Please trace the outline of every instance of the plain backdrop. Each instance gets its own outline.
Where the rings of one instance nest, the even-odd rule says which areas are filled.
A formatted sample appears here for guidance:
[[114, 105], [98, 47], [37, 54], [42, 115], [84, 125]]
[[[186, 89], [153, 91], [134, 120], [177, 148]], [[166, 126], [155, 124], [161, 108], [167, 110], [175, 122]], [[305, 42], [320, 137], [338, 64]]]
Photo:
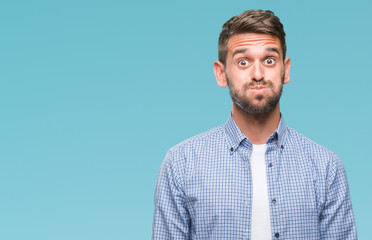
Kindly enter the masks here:
[[52, 1], [48, 0], [16, 1], [0, 2], [0, 238], [6, 240], [47, 240], [150, 239], [153, 213], [153, 195], [157, 173], [168, 148], [196, 134], [225, 123], [231, 111], [231, 102], [227, 89], [218, 88], [213, 73], [213, 63], [217, 58], [217, 42], [221, 26], [229, 19], [247, 9], [269, 9], [279, 16], [286, 28], [288, 52], [292, 62], [291, 82], [284, 87], [281, 108], [286, 124], [338, 154], [347, 172], [359, 238], [369, 240], [372, 210], [371, 173], [372, 169], [371, 148], [371, 118], [372, 58], [371, 1], [268, 1], [222, 1], [218, 0], [160, 1], [82, 1], [76, 0]]

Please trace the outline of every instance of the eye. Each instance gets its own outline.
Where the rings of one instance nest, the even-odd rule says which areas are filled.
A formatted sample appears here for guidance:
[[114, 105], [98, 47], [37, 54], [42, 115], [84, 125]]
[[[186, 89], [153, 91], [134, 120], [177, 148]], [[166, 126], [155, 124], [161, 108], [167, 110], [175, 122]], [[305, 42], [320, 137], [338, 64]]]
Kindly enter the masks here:
[[238, 65], [243, 66], [247, 66], [248, 65], [248, 61], [245, 59], [240, 60], [238, 61]]
[[265, 61], [266, 64], [271, 65], [275, 64], [275, 59], [274, 59], [270, 57], [268, 58], [266, 58]]

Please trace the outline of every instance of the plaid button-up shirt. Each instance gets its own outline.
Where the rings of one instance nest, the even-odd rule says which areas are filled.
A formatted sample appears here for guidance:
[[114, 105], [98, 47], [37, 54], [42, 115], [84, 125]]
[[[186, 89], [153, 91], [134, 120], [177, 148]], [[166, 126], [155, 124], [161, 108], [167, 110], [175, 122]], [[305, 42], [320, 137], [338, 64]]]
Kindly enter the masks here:
[[[153, 239], [250, 239], [251, 221], [252, 185], [250, 163], [249, 157], [252, 150], [252, 144], [243, 134], [230, 116], [226, 124], [189, 139], [169, 149], [160, 169], [155, 190], [155, 210], [153, 222]], [[265, 155], [269, 201], [270, 207], [272, 239], [333, 239], [357, 239], [356, 228], [345, 171], [340, 159], [332, 152], [317, 144], [285, 125], [282, 118], [276, 130], [267, 141], [267, 149]]]

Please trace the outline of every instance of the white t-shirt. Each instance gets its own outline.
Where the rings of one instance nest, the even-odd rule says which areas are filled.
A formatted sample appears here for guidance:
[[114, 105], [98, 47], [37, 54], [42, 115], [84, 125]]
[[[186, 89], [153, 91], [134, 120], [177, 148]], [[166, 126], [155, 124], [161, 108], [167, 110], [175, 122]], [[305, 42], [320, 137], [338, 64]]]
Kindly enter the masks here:
[[266, 166], [265, 159], [265, 155], [267, 147], [266, 144], [258, 145], [253, 145], [253, 149], [251, 155], [250, 160], [252, 179], [252, 207], [251, 230], [251, 240], [265, 240], [272, 239], [271, 234], [270, 208], [269, 204], [267, 182]]

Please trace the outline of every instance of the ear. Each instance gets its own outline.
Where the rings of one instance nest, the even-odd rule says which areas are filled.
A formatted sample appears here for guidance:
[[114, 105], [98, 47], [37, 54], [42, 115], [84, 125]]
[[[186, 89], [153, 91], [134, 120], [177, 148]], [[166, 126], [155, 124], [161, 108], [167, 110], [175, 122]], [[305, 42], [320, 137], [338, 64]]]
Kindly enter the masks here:
[[219, 61], [215, 61], [213, 66], [214, 70], [214, 72], [217, 82], [218, 86], [225, 88], [227, 85], [227, 81], [225, 73], [225, 68], [223, 64]]
[[287, 84], [290, 80], [290, 70], [291, 64], [290, 59], [288, 56], [284, 61], [284, 82], [282, 83]]

